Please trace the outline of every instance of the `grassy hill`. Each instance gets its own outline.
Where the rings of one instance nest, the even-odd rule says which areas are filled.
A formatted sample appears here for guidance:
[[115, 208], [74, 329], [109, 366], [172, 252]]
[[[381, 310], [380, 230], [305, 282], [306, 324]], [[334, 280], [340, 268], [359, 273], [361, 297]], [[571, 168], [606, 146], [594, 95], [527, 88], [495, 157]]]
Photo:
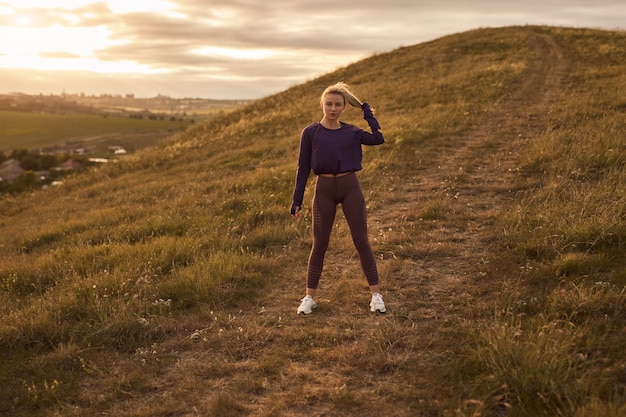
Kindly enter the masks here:
[[[626, 162], [626, 98], [626, 34], [622, 32], [529, 26], [475, 30], [374, 56], [179, 133], [157, 147], [144, 149], [115, 164], [75, 177], [61, 188], [0, 200], [0, 385], [0, 414], [16, 416], [473, 416], [626, 416]], [[339, 80], [349, 83], [360, 98], [373, 104], [388, 142], [365, 151], [360, 179], [367, 199], [370, 231], [389, 313], [373, 316], [368, 309], [369, 294], [344, 220], [338, 216], [318, 296], [318, 309], [308, 317], [294, 314], [304, 292], [306, 263], [310, 247], [310, 209], [296, 222], [288, 216], [301, 128], [321, 117], [318, 101], [322, 88]], [[344, 120], [365, 127], [358, 111], [349, 109]], [[308, 187], [304, 206], [310, 205], [312, 185]]]

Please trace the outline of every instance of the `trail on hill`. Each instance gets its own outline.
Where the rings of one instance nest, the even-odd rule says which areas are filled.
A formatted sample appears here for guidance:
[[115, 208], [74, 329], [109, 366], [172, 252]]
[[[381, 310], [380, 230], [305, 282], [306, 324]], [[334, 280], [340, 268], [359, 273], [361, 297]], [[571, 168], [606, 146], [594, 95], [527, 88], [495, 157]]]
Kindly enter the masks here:
[[[435, 196], [450, 199], [452, 208], [439, 223], [438, 227], [426, 232], [419, 238], [432, 250], [432, 254], [416, 264], [415, 276], [394, 277], [399, 287], [409, 287], [420, 281], [421, 292], [430, 296], [432, 311], [424, 313], [426, 317], [441, 317], [446, 315], [453, 298], [461, 294], [467, 294], [468, 278], [482, 273], [485, 268], [483, 264], [489, 257], [489, 245], [501, 236], [494, 223], [500, 212], [514, 196], [519, 157], [528, 141], [538, 136], [545, 128], [545, 117], [549, 112], [551, 101], [560, 93], [559, 87], [567, 68], [560, 48], [549, 35], [535, 34], [534, 48], [538, 51], [520, 86], [494, 105], [486, 118], [488, 122], [474, 127], [468, 136], [449, 138], [456, 146], [443, 153], [437, 169], [421, 173], [419, 187], [407, 188], [410, 204], [400, 204], [369, 216], [372, 227], [387, 230], [399, 230], [393, 219], [403, 218], [417, 211]], [[437, 255], [437, 246], [448, 249], [441, 255]], [[403, 302], [388, 296], [390, 304]], [[419, 279], [424, 273], [429, 279]]]

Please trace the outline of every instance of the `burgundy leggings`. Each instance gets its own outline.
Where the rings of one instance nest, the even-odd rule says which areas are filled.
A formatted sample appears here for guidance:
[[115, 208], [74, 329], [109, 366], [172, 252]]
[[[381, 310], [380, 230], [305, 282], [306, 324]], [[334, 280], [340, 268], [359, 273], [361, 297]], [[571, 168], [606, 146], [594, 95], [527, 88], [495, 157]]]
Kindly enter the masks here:
[[307, 277], [307, 288], [317, 289], [322, 272], [325, 255], [328, 247], [336, 213], [337, 205], [341, 205], [351, 233], [352, 239], [357, 250], [363, 271], [370, 286], [378, 284], [378, 275], [375, 258], [368, 239], [367, 229], [365, 200], [356, 173], [350, 174], [338, 177], [317, 177], [313, 202], [313, 245], [308, 262]]

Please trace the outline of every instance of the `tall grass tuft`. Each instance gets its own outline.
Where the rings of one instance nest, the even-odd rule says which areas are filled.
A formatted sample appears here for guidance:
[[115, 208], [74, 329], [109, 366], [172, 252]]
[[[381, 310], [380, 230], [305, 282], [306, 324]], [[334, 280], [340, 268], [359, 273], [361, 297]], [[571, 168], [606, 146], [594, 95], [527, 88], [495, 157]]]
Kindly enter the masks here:
[[498, 315], [493, 325], [482, 329], [478, 336], [475, 360], [484, 368], [485, 382], [488, 392], [497, 392], [502, 402], [510, 405], [517, 415], [551, 416], [584, 402], [596, 381], [590, 378], [590, 363], [585, 356], [588, 348], [585, 335], [589, 329], [584, 326], [577, 326], [568, 321], [539, 318], [529, 321], [513, 317], [507, 319]]

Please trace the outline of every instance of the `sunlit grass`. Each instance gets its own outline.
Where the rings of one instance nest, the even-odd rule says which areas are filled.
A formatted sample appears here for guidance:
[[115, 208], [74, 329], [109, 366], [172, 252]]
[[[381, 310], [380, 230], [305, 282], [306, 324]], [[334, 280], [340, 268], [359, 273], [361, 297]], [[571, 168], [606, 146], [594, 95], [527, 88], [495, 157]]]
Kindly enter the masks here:
[[[395, 415], [470, 416], [617, 416], [624, 413], [623, 391], [626, 216], [624, 101], [619, 92], [624, 83], [625, 44], [621, 33], [547, 28], [513, 28], [470, 32], [376, 56], [213, 119], [116, 163], [68, 179], [62, 188], [0, 199], [0, 315], [0, 381], [7, 387], [0, 395], [0, 412], [20, 416], [116, 414], [121, 415], [297, 415], [308, 406], [322, 413]], [[368, 226], [391, 308], [386, 316], [368, 316], [368, 288], [341, 212], [331, 239], [331, 253], [346, 259], [340, 264], [327, 262], [317, 313], [305, 318], [295, 315], [311, 243], [310, 207], [304, 206], [300, 222], [288, 217], [301, 128], [319, 119], [318, 91], [336, 80], [344, 80], [375, 105], [388, 143], [366, 150], [360, 180], [375, 221]], [[436, 170], [519, 87], [532, 64], [544, 59], [533, 44], [547, 35], [561, 50], [568, 68], [539, 135], [527, 138], [519, 159], [519, 175], [505, 207], [490, 207], [495, 223], [478, 225], [488, 238], [490, 256], [460, 272], [464, 290], [433, 288], [430, 279], [439, 266], [460, 255], [454, 232], [471, 230], [473, 207], [459, 206], [456, 192], [478, 178], [474, 163], [497, 149], [498, 138], [487, 138], [449, 173]], [[359, 111], [349, 108], [345, 120], [363, 126]], [[425, 175], [438, 172], [438, 184], [424, 184]], [[307, 189], [306, 202], [312, 197], [312, 181]]]

